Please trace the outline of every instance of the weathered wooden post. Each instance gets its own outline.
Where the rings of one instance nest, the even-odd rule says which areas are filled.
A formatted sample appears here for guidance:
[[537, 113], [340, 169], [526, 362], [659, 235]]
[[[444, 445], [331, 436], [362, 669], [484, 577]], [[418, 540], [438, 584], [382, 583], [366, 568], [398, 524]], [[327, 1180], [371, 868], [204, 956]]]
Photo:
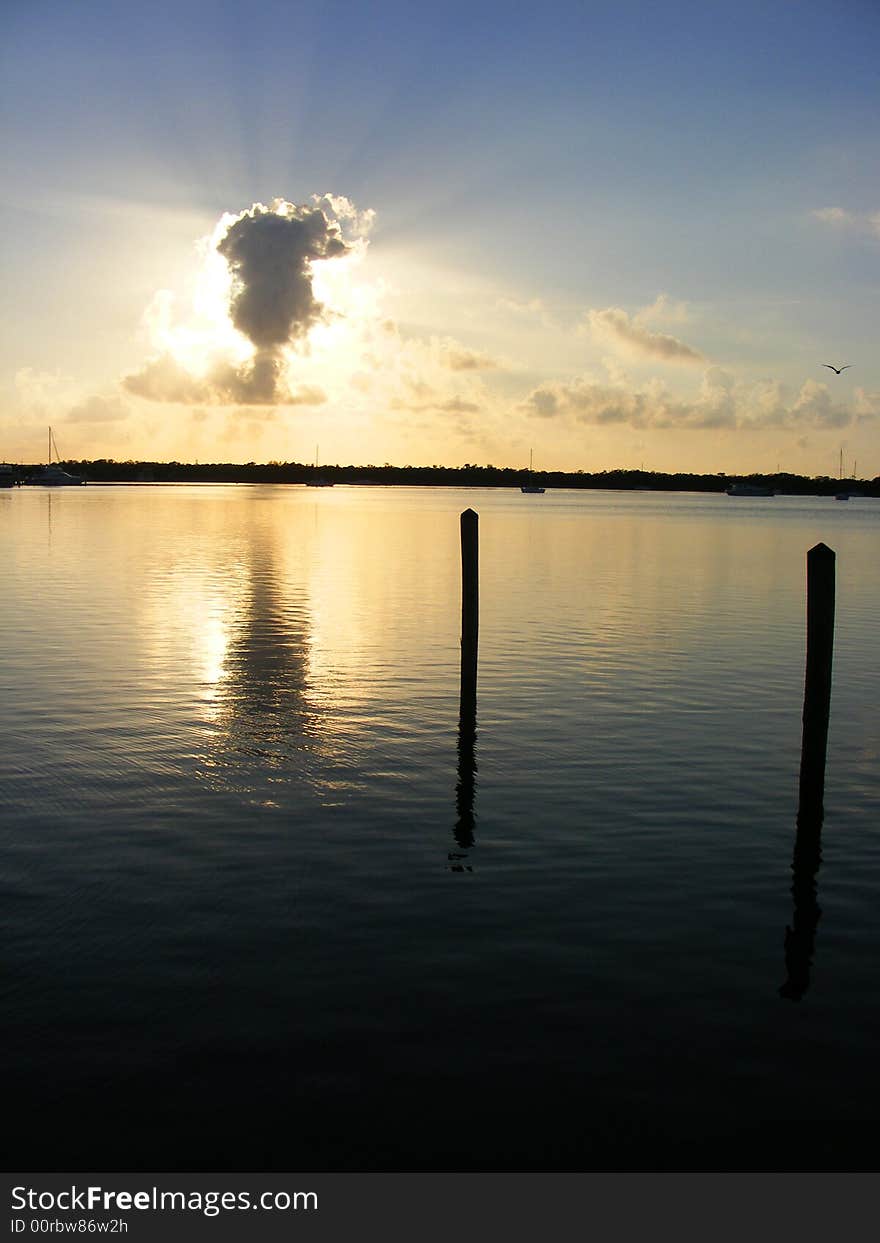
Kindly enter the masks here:
[[835, 552], [820, 542], [807, 553], [807, 645], [799, 799], [799, 821], [816, 821], [821, 825], [823, 814], [824, 781], [831, 691], [835, 601]]
[[467, 691], [469, 696], [475, 696], [476, 690], [479, 617], [478, 532], [478, 514], [467, 508], [460, 516], [462, 576], [461, 680], [462, 699]]
[[824, 784], [831, 687], [835, 598], [835, 553], [821, 542], [807, 553], [807, 648], [798, 816], [792, 868], [793, 918], [785, 933], [785, 958], [787, 978], [779, 992], [782, 997], [798, 1002], [809, 988], [817, 928], [822, 914], [818, 899], [817, 875], [821, 866], [821, 832], [824, 814]]
[[[459, 851], [466, 851], [474, 846], [474, 803], [476, 764], [475, 752], [476, 730], [476, 697], [479, 612], [478, 587], [478, 515], [469, 509], [461, 513], [462, 605], [460, 691], [460, 704], [458, 738], [458, 780], [456, 790], [457, 821], [455, 828], [455, 838]], [[456, 853], [448, 856], [454, 872], [471, 871], [465, 861], [466, 855]]]

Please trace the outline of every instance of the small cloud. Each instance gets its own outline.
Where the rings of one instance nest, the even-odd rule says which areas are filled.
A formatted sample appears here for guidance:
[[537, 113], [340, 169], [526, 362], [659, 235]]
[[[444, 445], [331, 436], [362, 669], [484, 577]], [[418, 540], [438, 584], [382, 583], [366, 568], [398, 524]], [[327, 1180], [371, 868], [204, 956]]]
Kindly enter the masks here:
[[548, 329], [553, 326], [551, 317], [545, 304], [539, 297], [528, 300], [520, 300], [512, 298], [498, 298], [495, 303], [496, 309], [506, 313], [520, 320], [531, 320]]
[[249, 441], [257, 440], [263, 436], [266, 426], [267, 419], [272, 417], [274, 410], [256, 412], [250, 408], [229, 411], [220, 426], [219, 437], [222, 441], [239, 441], [243, 438]]
[[320, 196], [313, 194], [312, 199], [316, 206], [329, 218], [345, 224], [349, 236], [358, 239], [366, 238], [375, 224], [376, 214], [375, 209], [358, 210], [348, 197], [326, 193]]
[[851, 224], [856, 220], [853, 214], [838, 206], [831, 206], [826, 208], [815, 210], [811, 213], [812, 216], [824, 223], [835, 226], [843, 226]]
[[140, 372], [124, 377], [122, 384], [125, 389], [134, 395], [156, 402], [170, 402], [187, 405], [209, 403], [213, 400], [210, 386], [192, 376], [168, 353], [146, 363]]
[[248, 406], [229, 410], [226, 415], [228, 427], [236, 422], [243, 423], [250, 427], [274, 420], [277, 412], [274, 407], [267, 407], [255, 408]]
[[403, 375], [402, 380], [403, 385], [415, 398], [423, 401], [433, 396], [436, 391], [434, 387], [428, 383], [411, 375]]
[[283, 400], [282, 404], [294, 406], [301, 405], [318, 405], [325, 404], [328, 400], [327, 394], [319, 387], [314, 385], [301, 385], [296, 389], [291, 391]]
[[404, 410], [415, 414], [434, 413], [463, 415], [478, 413], [482, 409], [479, 404], [460, 395], [452, 395], [445, 397], [429, 384], [409, 376], [403, 376], [402, 381], [403, 386], [407, 391], [407, 395], [394, 397], [390, 401], [390, 408], [397, 410]]
[[825, 208], [814, 210], [810, 214], [813, 218], [830, 227], [858, 234], [869, 234], [880, 238], [880, 212], [853, 212], [838, 206], [830, 206]]
[[706, 428], [734, 427], [737, 421], [735, 377], [717, 366], [708, 369], [703, 375], [697, 401], [695, 414], [690, 424]]
[[73, 407], [67, 414], [67, 422], [101, 423], [125, 420], [129, 415], [129, 410], [118, 396], [105, 396], [95, 395]]
[[835, 406], [829, 390], [826, 385], [811, 379], [804, 383], [788, 413], [787, 422], [830, 428], [837, 428], [848, 425], [852, 420], [850, 412], [839, 406]]
[[639, 311], [634, 318], [635, 322], [641, 324], [658, 322], [668, 324], [683, 324], [689, 322], [691, 317], [687, 304], [681, 301], [677, 302], [672, 301], [665, 293], [659, 293], [653, 303]]
[[498, 367], [497, 361], [487, 354], [468, 349], [462, 346], [457, 346], [452, 343], [447, 343], [441, 348], [440, 359], [442, 365], [453, 371], [469, 371], [494, 369]]
[[19, 401], [27, 411], [39, 417], [54, 413], [60, 407], [71, 404], [77, 398], [76, 384], [71, 378], [58, 373], [39, 372], [28, 367], [18, 369], [14, 377], [14, 384]]
[[541, 299], [537, 298], [525, 301], [508, 298], [497, 299], [496, 306], [500, 309], [505, 310], [517, 315], [538, 317], [545, 313], [545, 307]]
[[452, 398], [433, 407], [441, 412], [457, 414], [478, 413], [481, 407], [475, 403], [458, 398]]
[[524, 412], [533, 416], [546, 419], [554, 417], [561, 412], [567, 397], [567, 389], [563, 386], [543, 387], [534, 390], [523, 403]]
[[654, 359], [677, 364], [693, 364], [705, 362], [703, 355], [676, 337], [648, 329], [637, 319], [632, 319], [624, 309], [611, 307], [601, 310], [589, 310], [584, 327], [596, 338], [627, 354], [647, 359]]
[[859, 386], [854, 392], [853, 398], [854, 402], [854, 412], [860, 421], [867, 420], [880, 417], [880, 391], [869, 391]]

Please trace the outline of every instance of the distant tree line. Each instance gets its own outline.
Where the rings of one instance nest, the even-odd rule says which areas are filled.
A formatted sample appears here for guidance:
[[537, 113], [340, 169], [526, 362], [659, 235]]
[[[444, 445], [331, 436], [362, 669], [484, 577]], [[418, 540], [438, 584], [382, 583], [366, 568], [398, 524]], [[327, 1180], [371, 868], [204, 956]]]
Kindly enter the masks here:
[[[294, 462], [202, 463], [97, 460], [65, 461], [62, 467], [94, 483], [229, 483], [306, 484], [319, 478], [336, 484], [473, 487], [518, 487], [527, 480], [549, 488], [723, 492], [734, 482], [747, 481], [785, 494], [833, 495], [843, 488], [857, 489], [867, 495], [880, 496], [880, 476], [872, 480], [836, 479], [826, 476], [810, 477], [784, 472], [745, 475], [709, 474], [618, 469], [598, 472], [533, 471], [467, 463], [460, 467], [439, 466], [315, 465]], [[18, 469], [22, 478], [39, 468], [25, 466]]]

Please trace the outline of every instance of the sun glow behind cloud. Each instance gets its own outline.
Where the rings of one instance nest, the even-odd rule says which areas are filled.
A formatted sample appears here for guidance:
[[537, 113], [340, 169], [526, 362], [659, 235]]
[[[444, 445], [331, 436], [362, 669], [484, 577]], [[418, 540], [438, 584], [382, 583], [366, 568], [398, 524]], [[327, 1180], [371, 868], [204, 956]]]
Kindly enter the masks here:
[[[145, 323], [157, 353], [139, 373], [126, 378], [126, 387], [136, 395], [156, 400], [190, 400], [194, 402], [273, 404], [289, 396], [286, 374], [293, 356], [309, 353], [309, 334], [316, 325], [344, 312], [329, 310], [315, 294], [315, 265], [321, 260], [338, 262], [359, 248], [346, 244], [332, 205], [329, 218], [318, 204], [300, 207], [278, 198], [268, 208], [258, 203], [235, 217], [225, 212], [209, 237], [201, 239], [197, 247], [201, 261], [187, 320], [174, 319], [174, 298], [166, 291], [159, 291], [148, 310]], [[345, 222], [361, 223], [346, 200], [339, 200]], [[186, 375], [201, 383], [186, 385]]]
[[206, 374], [211, 360], [220, 355], [227, 355], [240, 364], [253, 355], [253, 349], [235, 328], [229, 315], [231, 276], [227, 264], [215, 250], [214, 237], [221, 226], [222, 220], [212, 235], [196, 244], [200, 259], [189, 308], [181, 308], [180, 298], [170, 289], [161, 289], [156, 292], [144, 313], [143, 322], [149, 344], [156, 353], [171, 356], [187, 371], [201, 378]]
[[192, 247], [193, 261], [185, 282], [156, 290], [143, 311], [141, 337], [146, 346], [140, 367], [122, 377], [121, 391], [84, 392], [72, 379], [21, 370], [19, 391], [35, 417], [58, 422], [50, 407], [62, 403], [79, 441], [91, 429], [113, 445], [110, 457], [129, 444], [128, 456], [253, 460], [310, 460], [317, 442], [324, 461], [420, 463], [478, 461], [521, 467], [534, 443], [544, 467], [588, 469], [646, 461], [656, 469], [685, 468], [711, 438], [728, 470], [763, 465], [740, 455], [747, 445], [775, 463], [802, 433], [801, 449], [854, 423], [867, 428], [877, 416], [876, 394], [806, 377], [796, 385], [744, 369], [717, 354], [723, 335], [701, 307], [651, 289], [641, 306], [554, 304], [526, 291], [497, 287], [485, 273], [465, 271], [423, 249], [408, 253], [398, 240], [385, 248], [372, 211], [362, 211], [344, 197], [325, 193], [299, 205], [281, 198], [222, 216]]
[[[488, 389], [484, 376], [505, 368], [494, 355], [451, 336], [428, 335], [405, 328], [387, 312], [397, 292], [384, 274], [371, 269], [369, 235], [375, 217], [339, 195], [323, 194], [304, 207], [276, 198], [268, 209], [258, 204], [236, 216], [226, 212], [197, 246], [199, 264], [188, 299], [160, 289], [151, 300], [143, 319], [151, 355], [138, 372], [126, 376], [122, 385], [139, 401], [193, 407], [200, 422], [207, 418], [206, 408], [228, 409], [225, 440], [236, 430], [262, 440], [267, 421], [289, 420], [319, 409], [337, 438], [355, 446], [379, 426], [392, 443], [428, 437], [445, 421], [444, 441], [472, 439], [477, 415], [484, 429], [500, 416], [499, 398]], [[231, 262], [228, 241], [234, 230], [254, 229], [273, 216], [329, 238], [332, 249], [323, 255], [297, 233], [266, 233], [258, 242], [248, 269]], [[257, 368], [269, 366], [269, 380], [257, 376]], [[412, 451], [407, 460], [421, 461], [425, 453]]]

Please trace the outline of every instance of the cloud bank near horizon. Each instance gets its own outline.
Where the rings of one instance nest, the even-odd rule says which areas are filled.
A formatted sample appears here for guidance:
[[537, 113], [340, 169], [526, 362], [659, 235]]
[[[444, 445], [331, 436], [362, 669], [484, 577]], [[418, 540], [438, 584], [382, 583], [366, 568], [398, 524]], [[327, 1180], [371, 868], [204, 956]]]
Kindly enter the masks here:
[[519, 407], [528, 417], [544, 419], [562, 418], [593, 425], [625, 424], [637, 428], [709, 430], [720, 429], [759, 431], [769, 429], [836, 429], [879, 416], [880, 401], [858, 389], [852, 410], [835, 402], [827, 385], [808, 378], [793, 396], [778, 381], [766, 380], [751, 384], [738, 382], [733, 375], [719, 367], [711, 367], [704, 373], [698, 394], [691, 400], [671, 394], [662, 379], [655, 378], [639, 387], [618, 379], [602, 383], [590, 377], [542, 385], [532, 390]]

